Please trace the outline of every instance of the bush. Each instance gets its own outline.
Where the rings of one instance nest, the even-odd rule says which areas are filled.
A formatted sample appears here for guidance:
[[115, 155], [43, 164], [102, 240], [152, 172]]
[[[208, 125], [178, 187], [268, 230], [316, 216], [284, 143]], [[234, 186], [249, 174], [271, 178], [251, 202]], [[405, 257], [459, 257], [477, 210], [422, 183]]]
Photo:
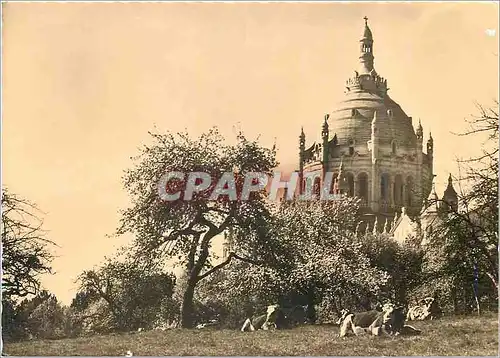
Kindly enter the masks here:
[[28, 337], [28, 333], [25, 322], [21, 319], [21, 315], [19, 313], [19, 309], [12, 300], [7, 298], [2, 301], [2, 338], [8, 342], [13, 341], [17, 341], [25, 339]]

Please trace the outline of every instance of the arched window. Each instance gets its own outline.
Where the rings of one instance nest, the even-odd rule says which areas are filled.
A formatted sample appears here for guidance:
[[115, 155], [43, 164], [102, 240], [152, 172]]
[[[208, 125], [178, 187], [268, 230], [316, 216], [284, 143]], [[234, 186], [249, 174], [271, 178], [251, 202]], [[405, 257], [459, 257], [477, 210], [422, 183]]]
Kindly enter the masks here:
[[306, 178], [305, 187], [305, 192], [308, 193], [314, 193], [314, 185], [313, 180], [315, 180], [311, 177], [307, 177], [309, 178]]
[[414, 199], [413, 201], [414, 193], [414, 187], [413, 178], [411, 177], [407, 177], [406, 184], [406, 191], [405, 195], [406, 199], [406, 207], [410, 208], [411, 207], [414, 205]]
[[383, 173], [385, 174], [382, 174], [380, 184], [381, 185], [380, 188], [381, 192], [380, 193], [380, 199], [383, 201], [387, 202], [389, 198], [389, 176], [387, 173]]
[[282, 200], [286, 201], [287, 199], [288, 192], [288, 188], [286, 186], [283, 191], [283, 195]]
[[358, 197], [360, 197], [365, 204], [368, 203], [368, 175], [365, 173], [360, 173], [358, 176], [358, 188], [359, 186], [358, 193]]
[[318, 197], [320, 196], [321, 190], [321, 179], [318, 177], [317, 176], [314, 180], [314, 184], [313, 193]]
[[347, 195], [351, 197], [355, 196], [354, 191], [354, 175], [351, 173], [347, 173], [346, 177], [347, 181]]
[[402, 206], [403, 202], [403, 181], [402, 176], [398, 174], [398, 175], [395, 176], [394, 181], [393, 196], [394, 200], [394, 204], [397, 206]]
[[397, 152], [397, 144], [395, 140], [393, 140], [391, 144], [391, 151], [393, 155], [394, 153], [394, 156]]
[[349, 150], [349, 154], [350, 156], [354, 155], [354, 145], [355, 143], [353, 139], [351, 137], [348, 141]]
[[333, 173], [331, 185], [330, 190], [330, 194], [335, 194], [336, 192], [336, 182], [338, 177], [338, 173]]

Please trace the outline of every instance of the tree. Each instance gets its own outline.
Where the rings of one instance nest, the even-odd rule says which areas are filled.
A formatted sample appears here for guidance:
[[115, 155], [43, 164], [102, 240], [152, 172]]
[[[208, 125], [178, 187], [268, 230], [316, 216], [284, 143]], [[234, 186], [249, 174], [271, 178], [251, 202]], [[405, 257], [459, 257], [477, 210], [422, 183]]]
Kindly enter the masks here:
[[358, 238], [363, 253], [369, 257], [371, 266], [379, 269], [385, 272], [389, 275], [389, 279], [385, 288], [384, 293], [390, 301], [408, 304], [409, 293], [417, 287], [421, 282], [421, 270], [423, 253], [420, 247], [411, 243], [407, 240], [403, 245], [398, 243], [386, 233], [378, 233], [374, 235], [371, 232]]
[[259, 237], [267, 237], [266, 245], [270, 257], [256, 256], [247, 251], [246, 256], [266, 264], [254, 265], [244, 262], [233, 262], [201, 285], [198, 297], [203, 303], [226, 308], [220, 313], [229, 325], [241, 324], [241, 319], [265, 309], [267, 305], [277, 303], [285, 306], [308, 305], [308, 317], [311, 322], [315, 321], [316, 315], [314, 306], [318, 304], [328, 308], [328, 316], [334, 316], [343, 308], [360, 308], [371, 298], [378, 297], [390, 277], [384, 271], [385, 267], [377, 267], [372, 263], [363, 241], [356, 238], [354, 233], [359, 205], [359, 199], [345, 197], [338, 201], [298, 201], [284, 202], [278, 207], [272, 210], [272, 216], [267, 222], [266, 234]]
[[214, 273], [201, 282], [196, 292], [196, 299], [199, 304], [210, 316], [203, 317], [204, 320], [217, 319], [222, 326], [230, 328], [241, 327], [245, 319], [253, 315], [265, 312], [267, 306], [278, 303], [283, 304], [283, 299], [291, 288], [289, 283], [275, 268], [268, 265], [258, 265], [236, 260]]
[[336, 201], [291, 202], [281, 206], [278, 212], [279, 224], [277, 232], [286, 249], [280, 265], [280, 271], [284, 280], [288, 280], [292, 286], [306, 297], [310, 308], [315, 303], [322, 300], [326, 302], [338, 312], [340, 308], [353, 307], [363, 304], [358, 298], [376, 296], [387, 282], [389, 277], [385, 272], [371, 265], [369, 258], [362, 250], [362, 245], [356, 238], [354, 233], [359, 207], [359, 200], [355, 198], [346, 198]]
[[2, 293], [4, 297], [24, 297], [30, 294], [35, 295], [40, 291], [40, 275], [52, 272], [50, 265], [54, 255], [49, 251], [48, 247], [56, 244], [45, 238], [42, 228], [42, 220], [36, 215], [40, 212], [35, 205], [27, 200], [9, 192], [5, 188], [2, 193]]
[[33, 338], [44, 339], [58, 339], [66, 337], [68, 333], [68, 321], [67, 308], [63, 307], [58, 301], [55, 295], [50, 294], [47, 298], [33, 309], [29, 316], [29, 321], [28, 329]]
[[469, 184], [469, 189], [464, 190], [460, 198], [462, 205], [461, 213], [455, 213], [467, 228], [472, 245], [471, 250], [475, 252], [476, 261], [490, 279], [497, 291], [498, 289], [498, 187], [499, 183], [498, 160], [499, 149], [498, 145], [499, 133], [498, 101], [495, 101], [495, 108], [488, 109], [478, 104], [479, 116], [474, 116], [468, 121], [470, 129], [460, 135], [465, 136], [476, 136], [482, 134], [486, 134], [486, 139], [483, 144], [481, 154], [460, 162], [466, 166], [466, 174], [460, 181]]
[[32, 316], [33, 313], [42, 305], [47, 301], [55, 297], [46, 290], [41, 290], [35, 295], [29, 298], [25, 298], [19, 302], [15, 302], [11, 297], [3, 297], [2, 302], [2, 337], [7, 340], [21, 340], [37, 336], [39, 332]]
[[[180, 323], [182, 327], [193, 327], [193, 298], [197, 284], [206, 277], [228, 264], [233, 258], [246, 259], [233, 251], [226, 261], [219, 265], [212, 267], [210, 249], [214, 238], [231, 227], [238, 227], [250, 236], [262, 227], [270, 215], [262, 192], [254, 192], [249, 200], [228, 200], [227, 196], [220, 197], [216, 200], [209, 200], [212, 190], [225, 173], [234, 173], [233, 180], [239, 190], [243, 179], [248, 172], [270, 173], [276, 165], [274, 149], [263, 148], [257, 142], [248, 140], [241, 134], [237, 136], [237, 143], [233, 145], [226, 144], [215, 128], [195, 139], [190, 138], [187, 133], [171, 134], [151, 134], [154, 144], [144, 147], [135, 159], [135, 166], [125, 172], [124, 184], [132, 199], [132, 206], [123, 211], [118, 234], [130, 232], [135, 236], [134, 244], [137, 254], [164, 265], [167, 260], [174, 260], [186, 270], [187, 280], [182, 302]], [[186, 184], [171, 180], [166, 187], [167, 191], [176, 192], [172, 189], [181, 189], [181, 199], [173, 201], [163, 201], [158, 194], [158, 184], [165, 172], [180, 172], [184, 173], [201, 172], [210, 174], [213, 178], [210, 188], [194, 195], [192, 200], [182, 200]]]
[[480, 294], [498, 299], [498, 113], [497, 109], [486, 109], [478, 104], [479, 115], [467, 121], [470, 129], [458, 135], [465, 136], [486, 136], [481, 149], [481, 154], [459, 161], [460, 168], [465, 167], [465, 174], [459, 178], [460, 189], [458, 195], [459, 206], [455, 207], [443, 200], [437, 200], [441, 210], [440, 217], [431, 234], [426, 250], [424, 269], [427, 275], [427, 282], [436, 287], [439, 281], [440, 289], [446, 291], [444, 297], [451, 297], [453, 309], [457, 311], [461, 305], [464, 311], [475, 305], [479, 313]]
[[[121, 262], [115, 259], [109, 259], [98, 269], [85, 271], [78, 277], [81, 284], [80, 290], [72, 303], [72, 308], [81, 313], [81, 320], [88, 318], [94, 321], [105, 321], [110, 323], [110, 330], [114, 329], [119, 331], [134, 330], [140, 328], [148, 328], [155, 320], [161, 304], [167, 299], [171, 299], [175, 283], [175, 276], [169, 273], [153, 272], [146, 267], [140, 265], [136, 262], [129, 260]], [[95, 304], [104, 300], [108, 310], [96, 309]], [[107, 324], [101, 324], [104, 331]], [[97, 304], [101, 309], [103, 305]]]

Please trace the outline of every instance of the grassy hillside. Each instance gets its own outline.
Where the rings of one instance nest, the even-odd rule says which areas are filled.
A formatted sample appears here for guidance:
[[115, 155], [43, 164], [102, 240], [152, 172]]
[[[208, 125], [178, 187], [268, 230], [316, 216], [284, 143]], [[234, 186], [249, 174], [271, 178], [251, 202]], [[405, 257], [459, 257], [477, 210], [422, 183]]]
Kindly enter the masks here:
[[49, 341], [36, 341], [8, 344], [4, 345], [4, 353], [9, 355], [38, 356], [72, 356], [76, 355], [97, 356], [124, 356], [129, 349], [136, 356], [217, 355], [221, 356], [264, 355], [309, 356], [313, 355], [348, 356], [364, 355], [369, 356], [455, 355], [498, 356], [498, 317], [492, 313], [479, 318], [474, 316], [464, 317], [446, 317], [441, 320], [411, 323], [415, 327], [423, 330], [422, 336], [413, 337], [375, 337], [371, 336], [359, 337], [350, 336], [343, 339], [336, 337], [339, 327], [318, 325], [298, 327], [292, 330], [280, 331], [262, 331], [250, 333], [242, 333], [238, 331], [205, 329], [201, 330], [187, 330], [155, 331], [87, 337]]

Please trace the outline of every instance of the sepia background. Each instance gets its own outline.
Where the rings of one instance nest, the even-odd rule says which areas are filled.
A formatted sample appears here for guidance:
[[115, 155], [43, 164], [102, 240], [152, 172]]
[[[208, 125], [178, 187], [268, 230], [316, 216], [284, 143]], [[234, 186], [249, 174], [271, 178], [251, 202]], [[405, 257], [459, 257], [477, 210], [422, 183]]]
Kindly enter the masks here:
[[53, 266], [57, 274], [43, 278], [44, 284], [67, 304], [75, 294], [75, 277], [83, 270], [97, 264], [129, 238], [108, 238], [118, 225], [118, 209], [127, 207], [128, 199], [121, 183], [122, 172], [132, 164], [130, 158], [148, 138], [147, 130], [187, 130], [192, 134], [200, 134], [216, 124], [229, 139], [239, 130], [269, 146], [276, 142], [282, 170], [294, 170], [298, 162], [298, 136], [303, 125], [309, 142], [319, 139], [324, 114], [332, 111], [343, 96], [345, 80], [353, 74], [358, 62], [358, 43], [367, 15], [374, 38], [375, 69], [389, 81], [391, 96], [416, 123], [421, 118], [426, 141], [431, 130], [435, 145], [436, 190], [442, 192], [449, 172], [457, 176], [456, 158], [479, 152], [482, 141], [452, 135], [464, 129], [464, 118], [477, 112], [474, 101], [489, 106], [498, 98], [498, 3], [355, 3], [286, 3], [279, 4], [233, 3], [13, 3], [3, 4], [3, 128], [2, 135], [3, 185], [35, 202], [45, 213], [45, 225], [49, 238], [59, 245]]

